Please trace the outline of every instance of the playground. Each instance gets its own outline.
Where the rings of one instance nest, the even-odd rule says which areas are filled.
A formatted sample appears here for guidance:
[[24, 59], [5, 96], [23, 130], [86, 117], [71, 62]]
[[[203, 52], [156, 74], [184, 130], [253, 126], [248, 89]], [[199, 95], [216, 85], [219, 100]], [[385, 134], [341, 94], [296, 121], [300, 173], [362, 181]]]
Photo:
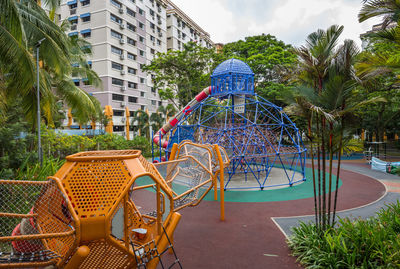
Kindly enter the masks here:
[[[292, 228], [301, 222], [313, 221], [314, 199], [311, 164], [299, 130], [281, 108], [258, 96], [254, 90], [254, 74], [246, 64], [236, 59], [231, 59], [222, 63], [215, 69], [211, 78], [212, 85], [204, 89], [153, 136], [153, 148], [159, 148], [160, 156], [154, 156], [151, 161], [145, 159], [138, 150], [102, 151], [81, 152], [67, 157], [64, 165], [46, 181], [24, 181], [0, 180], [0, 268], [33, 268], [49, 266], [61, 268], [299, 268], [286, 243]], [[400, 198], [400, 186], [397, 176], [370, 169], [365, 159], [343, 160], [338, 186], [338, 217], [366, 218], [372, 216], [387, 203], [391, 203]], [[330, 191], [335, 192], [335, 185]]]

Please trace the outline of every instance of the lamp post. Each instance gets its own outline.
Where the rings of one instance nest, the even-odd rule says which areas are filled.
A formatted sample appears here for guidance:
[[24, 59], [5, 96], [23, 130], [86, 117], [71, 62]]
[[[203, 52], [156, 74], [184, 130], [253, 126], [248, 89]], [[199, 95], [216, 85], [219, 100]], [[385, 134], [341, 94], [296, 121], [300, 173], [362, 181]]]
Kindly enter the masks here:
[[47, 38], [42, 38], [44, 39], [39, 40], [36, 45], [36, 53], [37, 73], [37, 98], [37, 118], [38, 138], [38, 156], [41, 167], [42, 166], [43, 158], [42, 160], [42, 155], [41, 136], [41, 128], [40, 121], [41, 123], [40, 116], [40, 92], [39, 73], [39, 50], [41, 43]]

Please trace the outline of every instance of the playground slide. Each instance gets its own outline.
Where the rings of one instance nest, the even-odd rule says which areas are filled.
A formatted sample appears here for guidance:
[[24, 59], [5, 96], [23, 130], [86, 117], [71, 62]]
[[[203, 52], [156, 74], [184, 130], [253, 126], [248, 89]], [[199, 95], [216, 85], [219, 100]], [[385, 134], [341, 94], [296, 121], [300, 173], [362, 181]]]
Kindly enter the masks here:
[[205, 88], [192, 100], [180, 111], [175, 115], [175, 117], [164, 125], [155, 135], [152, 141], [158, 145], [160, 145], [160, 142], [163, 148], [167, 148], [169, 142], [165, 139], [163, 139], [164, 135], [168, 133], [171, 130], [182, 120], [183, 116], [190, 114], [190, 113], [197, 104], [201, 102], [210, 95], [212, 91], [212, 87], [210, 86]]

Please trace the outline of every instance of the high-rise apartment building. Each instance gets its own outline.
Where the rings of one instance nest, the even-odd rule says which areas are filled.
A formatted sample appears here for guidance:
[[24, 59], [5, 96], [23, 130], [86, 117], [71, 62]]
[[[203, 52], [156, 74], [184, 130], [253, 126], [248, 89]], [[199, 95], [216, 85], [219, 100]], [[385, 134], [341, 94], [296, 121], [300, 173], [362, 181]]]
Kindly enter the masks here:
[[[181, 21], [188, 25], [186, 32], [188, 36], [187, 41], [194, 40], [205, 46], [212, 46], [209, 34], [205, 32], [171, 3], [164, 0], [62, 0], [60, 11], [61, 20], [69, 19], [71, 25], [68, 35], [72, 36], [79, 35], [90, 42], [93, 54], [88, 62], [100, 77], [103, 83], [103, 89], [97, 89], [83, 79], [73, 78], [76, 85], [82, 88], [100, 101], [102, 107], [108, 105], [112, 107], [113, 115], [113, 131], [121, 134], [125, 133], [126, 112], [132, 115], [134, 111], [141, 109], [150, 113], [156, 111], [159, 106], [165, 105], [165, 101], [160, 100], [157, 92], [153, 85], [151, 76], [141, 70], [142, 65], [149, 64], [158, 52], [162, 53], [167, 51], [169, 36], [167, 29], [167, 17], [170, 13], [166, 11], [174, 6], [175, 13], [171, 13], [171, 17], [185, 18]], [[189, 37], [191, 28], [193, 32], [193, 37]]]
[[172, 2], [168, 0], [163, 0], [167, 5], [167, 50], [182, 50], [184, 44], [190, 41], [195, 42], [200, 45], [209, 48], [213, 47], [214, 43], [211, 41], [210, 34], [205, 31], [180, 9]]

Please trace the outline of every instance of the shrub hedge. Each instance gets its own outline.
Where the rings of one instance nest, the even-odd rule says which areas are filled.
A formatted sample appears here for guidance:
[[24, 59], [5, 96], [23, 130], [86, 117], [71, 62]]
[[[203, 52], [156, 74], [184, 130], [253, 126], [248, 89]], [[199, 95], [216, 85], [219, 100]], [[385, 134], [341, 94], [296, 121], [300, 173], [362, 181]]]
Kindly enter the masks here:
[[400, 268], [400, 204], [398, 200], [397, 203], [389, 205], [385, 208], [380, 210], [376, 217], [365, 220], [359, 219], [352, 221], [348, 218], [340, 219], [337, 227], [328, 229], [326, 232], [320, 232], [314, 224], [309, 224], [301, 223], [300, 226], [293, 229], [293, 235], [288, 242], [293, 254], [301, 264], [307, 268]]

